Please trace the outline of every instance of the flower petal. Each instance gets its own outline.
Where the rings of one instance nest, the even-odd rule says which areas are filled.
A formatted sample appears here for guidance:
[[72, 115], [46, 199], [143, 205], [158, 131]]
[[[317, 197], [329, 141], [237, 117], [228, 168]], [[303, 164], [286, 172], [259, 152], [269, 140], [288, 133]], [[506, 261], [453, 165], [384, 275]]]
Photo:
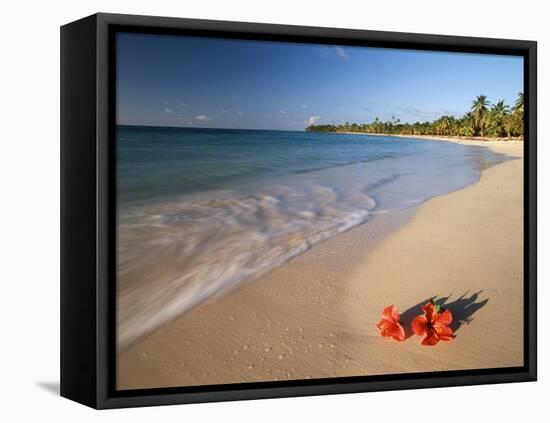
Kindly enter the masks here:
[[386, 320], [382, 319], [377, 326], [380, 332], [380, 335], [384, 337], [388, 337], [392, 336], [395, 326], [395, 324]]
[[399, 341], [403, 341], [405, 338], [405, 332], [403, 327], [398, 323], [396, 324], [395, 324], [393, 329], [391, 333], [391, 335], [395, 340]]
[[423, 309], [429, 322], [433, 322], [434, 315], [436, 314], [435, 308], [434, 304], [430, 302], [430, 303], [425, 304], [422, 309]]
[[449, 341], [455, 338], [452, 330], [451, 328], [447, 326], [442, 326], [444, 327], [437, 327], [436, 330], [441, 341]]
[[437, 332], [433, 329], [429, 329], [427, 332], [427, 336], [425, 337], [421, 343], [422, 345], [429, 346], [433, 346], [437, 344], [439, 340], [439, 336]]
[[413, 332], [417, 335], [423, 335], [427, 333], [427, 327], [428, 321], [426, 317], [424, 316], [417, 316], [411, 323], [411, 328]]
[[393, 323], [385, 319], [381, 319], [379, 323], [376, 325], [379, 330], [386, 330], [390, 329], [393, 325]]
[[436, 326], [445, 326], [449, 325], [452, 321], [452, 314], [449, 310], [445, 310], [445, 311], [441, 313], [437, 313], [434, 317], [433, 324]]
[[395, 323], [399, 322], [400, 317], [397, 311], [396, 307], [393, 306], [395, 305], [389, 305], [383, 309], [382, 316], [382, 318]]

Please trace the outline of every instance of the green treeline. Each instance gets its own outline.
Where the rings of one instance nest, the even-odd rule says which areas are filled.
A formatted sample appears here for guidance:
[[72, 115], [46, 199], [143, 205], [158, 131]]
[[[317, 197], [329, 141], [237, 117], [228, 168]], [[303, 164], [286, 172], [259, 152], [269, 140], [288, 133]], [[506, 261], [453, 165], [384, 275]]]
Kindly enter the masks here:
[[393, 118], [389, 121], [383, 122], [377, 118], [371, 123], [347, 123], [340, 125], [311, 125], [306, 128], [307, 131], [328, 132], [352, 132], [382, 134], [421, 135], [502, 138], [523, 137], [524, 129], [524, 93], [519, 93], [517, 99], [512, 107], [505, 104], [503, 99], [494, 104], [490, 104], [486, 96], [482, 95], [473, 100], [471, 110], [461, 117], [446, 115], [432, 121], [409, 123], [401, 123], [399, 119]]

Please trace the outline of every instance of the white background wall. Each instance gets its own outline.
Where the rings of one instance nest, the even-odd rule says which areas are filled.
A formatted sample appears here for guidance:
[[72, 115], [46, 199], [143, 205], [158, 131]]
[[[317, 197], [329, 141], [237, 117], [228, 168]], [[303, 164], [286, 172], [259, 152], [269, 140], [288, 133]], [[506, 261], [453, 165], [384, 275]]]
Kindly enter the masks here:
[[550, 71], [548, 15], [541, 0], [497, 1], [462, 0], [453, 2], [409, 0], [361, 1], [342, 0], [322, 1], [275, 0], [267, 1], [224, 0], [178, 1], [159, 0], [31, 1], [3, 2], [1, 31], [0, 98], [1, 117], [0, 136], [1, 225], [0, 308], [0, 420], [5, 422], [24, 421], [131, 421], [235, 421], [288, 422], [369, 421], [444, 421], [448, 422], [507, 421], [524, 421], [537, 416], [548, 415], [549, 367], [543, 356], [548, 353], [549, 336], [539, 336], [540, 377], [537, 383], [469, 387], [227, 403], [96, 412], [57, 396], [54, 392], [59, 381], [58, 349], [59, 269], [59, 26], [98, 11], [273, 23], [537, 40], [539, 44], [539, 237], [539, 333], [549, 327], [548, 250], [543, 246], [550, 237], [549, 212], [549, 129], [547, 125]]

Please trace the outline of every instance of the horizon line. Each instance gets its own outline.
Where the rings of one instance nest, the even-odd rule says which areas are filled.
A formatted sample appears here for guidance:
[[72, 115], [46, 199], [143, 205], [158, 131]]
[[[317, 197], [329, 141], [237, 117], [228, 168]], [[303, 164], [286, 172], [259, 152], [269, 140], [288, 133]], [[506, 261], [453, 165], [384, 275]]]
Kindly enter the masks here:
[[262, 131], [268, 131], [291, 132], [307, 132], [305, 128], [302, 130], [273, 129], [257, 128], [234, 128], [212, 127], [188, 126], [181, 126], [159, 125], [132, 124], [126, 124], [116, 123], [115, 126], [127, 126], [140, 127], [163, 128], [191, 129], [201, 129], [224, 130], [239, 130]]

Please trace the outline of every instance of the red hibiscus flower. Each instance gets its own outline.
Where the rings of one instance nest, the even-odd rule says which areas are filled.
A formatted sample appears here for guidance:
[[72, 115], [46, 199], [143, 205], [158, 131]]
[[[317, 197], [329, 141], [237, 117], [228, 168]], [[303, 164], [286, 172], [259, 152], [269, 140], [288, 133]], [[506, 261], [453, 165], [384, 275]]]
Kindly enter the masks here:
[[381, 336], [386, 337], [391, 337], [398, 341], [403, 341], [405, 338], [405, 333], [404, 329], [399, 322], [400, 321], [400, 317], [395, 306], [391, 305], [383, 309], [382, 318], [377, 325]]
[[423, 306], [424, 315], [418, 316], [411, 322], [411, 328], [416, 335], [425, 336], [421, 343], [423, 345], [434, 346], [440, 341], [451, 341], [454, 337], [452, 329], [448, 326], [452, 321], [452, 315], [450, 311], [443, 309], [431, 301]]

